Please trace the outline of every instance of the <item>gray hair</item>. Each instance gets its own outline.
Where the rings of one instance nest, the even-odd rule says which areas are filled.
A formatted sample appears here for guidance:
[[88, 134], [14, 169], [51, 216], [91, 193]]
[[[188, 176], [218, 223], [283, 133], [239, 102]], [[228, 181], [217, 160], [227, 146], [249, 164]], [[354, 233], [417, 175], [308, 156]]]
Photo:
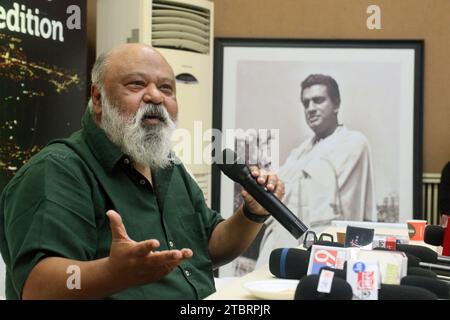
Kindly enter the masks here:
[[[98, 56], [92, 68], [91, 75], [91, 81], [92, 85], [95, 85], [101, 92], [104, 88], [104, 80], [106, 68], [107, 63], [108, 64], [110, 56], [112, 52], [112, 50], [103, 53]], [[89, 100], [88, 104], [88, 108], [91, 113], [93, 112], [93, 107], [92, 96]]]
[[98, 56], [93, 66], [91, 74], [91, 79], [92, 85], [98, 86], [99, 90], [103, 88], [104, 82], [104, 78], [106, 66], [109, 60], [110, 54], [111, 56], [111, 51], [110, 51], [102, 53]]

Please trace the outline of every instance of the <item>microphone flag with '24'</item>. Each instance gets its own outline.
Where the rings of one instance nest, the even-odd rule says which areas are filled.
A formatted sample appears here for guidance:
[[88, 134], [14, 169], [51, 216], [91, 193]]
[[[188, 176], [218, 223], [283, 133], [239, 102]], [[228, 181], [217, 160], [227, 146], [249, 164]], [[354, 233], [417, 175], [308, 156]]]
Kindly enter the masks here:
[[261, 185], [257, 183], [256, 179], [252, 176], [246, 164], [238, 162], [236, 153], [230, 149], [225, 149], [222, 154], [223, 156], [221, 163], [216, 162], [216, 164], [224, 174], [234, 181], [239, 184], [267, 211], [287, 230], [297, 239], [301, 237], [308, 229], [305, 224], [301, 221], [271, 192]]

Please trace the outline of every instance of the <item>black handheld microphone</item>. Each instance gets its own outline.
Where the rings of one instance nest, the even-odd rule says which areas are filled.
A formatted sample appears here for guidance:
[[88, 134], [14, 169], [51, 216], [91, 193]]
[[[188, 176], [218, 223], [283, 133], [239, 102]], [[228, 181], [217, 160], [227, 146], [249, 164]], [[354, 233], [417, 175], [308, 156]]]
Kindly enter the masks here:
[[303, 235], [308, 229], [279, 199], [272, 193], [259, 184], [251, 174], [248, 168], [245, 164], [241, 164], [237, 163], [237, 156], [235, 152], [230, 149], [225, 149], [223, 152], [222, 164], [216, 163], [220, 170], [232, 180], [242, 185], [247, 192], [264, 208], [287, 230], [297, 239]]

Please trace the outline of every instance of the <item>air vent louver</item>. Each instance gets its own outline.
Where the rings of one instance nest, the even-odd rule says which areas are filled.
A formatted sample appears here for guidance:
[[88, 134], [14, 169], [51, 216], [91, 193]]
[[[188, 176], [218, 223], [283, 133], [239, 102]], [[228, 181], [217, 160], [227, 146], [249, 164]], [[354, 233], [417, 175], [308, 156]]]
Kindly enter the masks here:
[[170, 48], [182, 50], [192, 51], [204, 54], [210, 53], [210, 12], [206, 9], [180, 3], [175, 3], [163, 1], [153, 1], [152, 10], [152, 45], [156, 47]]

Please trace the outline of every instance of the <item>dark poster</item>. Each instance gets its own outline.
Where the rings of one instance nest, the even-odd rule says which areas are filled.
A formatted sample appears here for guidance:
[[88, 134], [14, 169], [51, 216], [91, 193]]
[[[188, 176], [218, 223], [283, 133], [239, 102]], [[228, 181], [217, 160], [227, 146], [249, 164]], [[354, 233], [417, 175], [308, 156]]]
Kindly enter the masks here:
[[86, 92], [87, 72], [86, 5], [86, 0], [55, 1], [43, 0], [0, 0], [0, 192], [21, 166], [34, 154], [44, 147], [50, 140], [67, 136], [80, 128], [80, 120], [86, 106], [87, 96]]

